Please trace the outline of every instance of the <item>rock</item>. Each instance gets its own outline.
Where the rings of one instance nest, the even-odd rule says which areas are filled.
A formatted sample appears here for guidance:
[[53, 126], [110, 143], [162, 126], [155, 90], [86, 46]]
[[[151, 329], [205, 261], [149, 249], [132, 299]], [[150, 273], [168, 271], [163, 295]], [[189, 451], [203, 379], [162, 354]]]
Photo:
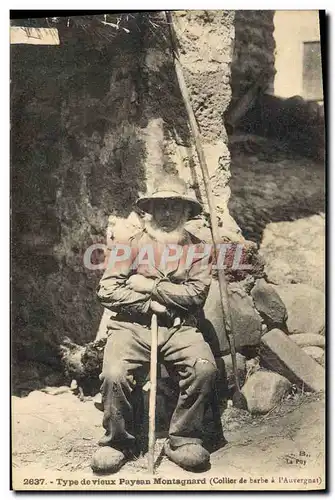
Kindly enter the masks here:
[[[228, 284], [233, 329], [235, 338], [236, 348], [238, 351], [247, 346], [254, 346], [259, 345], [261, 334], [262, 323], [261, 318], [253, 306], [252, 298], [247, 294], [243, 288], [236, 283]], [[210, 289], [204, 308], [204, 316], [200, 319], [199, 328], [203, 333], [206, 340], [211, 346], [216, 357], [230, 353], [230, 349], [224, 325], [224, 320], [222, 311], [220, 294], [218, 282], [213, 279]]]
[[289, 285], [277, 286], [274, 287], [285, 305], [288, 313], [287, 325], [289, 333], [304, 333], [308, 332], [316, 334], [323, 334], [325, 325], [325, 297], [324, 293], [307, 285], [299, 284], [293, 284]]
[[71, 388], [67, 386], [63, 386], [59, 387], [46, 387], [40, 390], [43, 392], [50, 395], [58, 395], [66, 393], [71, 393]]
[[280, 403], [283, 397], [289, 391], [291, 384], [286, 378], [276, 373], [268, 371], [257, 371], [248, 378], [242, 389], [242, 392], [247, 400], [248, 410], [252, 413], [264, 414], [269, 412], [273, 407]]
[[307, 355], [308, 355], [320, 364], [322, 365], [324, 361], [324, 351], [322, 348], [315, 346], [304, 346], [306, 347], [302, 347], [302, 348]]
[[[267, 224], [264, 230], [259, 252], [265, 261], [265, 271], [269, 281], [276, 284], [283, 284], [298, 283], [305, 284], [324, 292], [325, 238], [325, 220], [323, 214], [317, 214], [312, 216], [298, 219], [294, 221], [289, 221]], [[318, 193], [309, 194], [309, 199], [313, 199]]]
[[29, 400], [38, 402], [43, 400], [47, 401], [49, 395], [46, 393], [39, 390], [33, 390], [35, 391], [30, 392], [27, 398], [29, 398]]
[[251, 292], [255, 307], [262, 317], [265, 322], [269, 327], [273, 327], [275, 325], [285, 325], [287, 318], [287, 311], [285, 305], [273, 286], [269, 284], [263, 279], [257, 280], [255, 285]]
[[306, 390], [317, 391], [325, 391], [325, 370], [290, 339], [290, 337], [278, 329], [273, 329], [262, 336], [260, 347], [260, 357], [263, 365], [287, 378], [292, 383], [300, 387], [303, 386]]
[[325, 352], [324, 352], [322, 357], [319, 362], [324, 368], [325, 366], [326, 360], [325, 356]]
[[[227, 382], [227, 386], [229, 390], [235, 387], [235, 380], [233, 371], [231, 355], [229, 354], [221, 358], [224, 364], [224, 377]], [[236, 358], [238, 374], [240, 385], [241, 386], [243, 385], [246, 377], [246, 358], [238, 352]]]
[[302, 333], [298, 334], [294, 334], [290, 335], [290, 340], [292, 340], [298, 345], [301, 347], [310, 346], [315, 346], [324, 348], [325, 346], [325, 337], [322, 335], [310, 333]]
[[[267, 257], [268, 261], [265, 266], [265, 272], [269, 281], [274, 284], [290, 284], [294, 281], [293, 274], [291, 267], [288, 262], [282, 259], [273, 257], [274, 258]], [[264, 255], [264, 250], [261, 254]], [[263, 258], [266, 259], [266, 257]]]

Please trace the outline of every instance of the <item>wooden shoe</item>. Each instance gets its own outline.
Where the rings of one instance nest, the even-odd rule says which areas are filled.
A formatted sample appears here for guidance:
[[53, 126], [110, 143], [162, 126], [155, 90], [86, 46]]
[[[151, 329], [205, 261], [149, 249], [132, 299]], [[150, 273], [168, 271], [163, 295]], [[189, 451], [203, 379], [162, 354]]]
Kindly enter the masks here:
[[164, 444], [164, 450], [167, 457], [173, 462], [179, 466], [186, 470], [193, 471], [202, 471], [208, 469], [210, 465], [210, 453], [199, 444], [194, 443], [186, 444], [176, 448], [172, 448], [169, 442]]
[[121, 451], [119, 451], [111, 447], [105, 446], [98, 449], [95, 453], [92, 458], [91, 465], [93, 472], [102, 474], [113, 473], [117, 472], [122, 466], [126, 463], [127, 459], [126, 455]]

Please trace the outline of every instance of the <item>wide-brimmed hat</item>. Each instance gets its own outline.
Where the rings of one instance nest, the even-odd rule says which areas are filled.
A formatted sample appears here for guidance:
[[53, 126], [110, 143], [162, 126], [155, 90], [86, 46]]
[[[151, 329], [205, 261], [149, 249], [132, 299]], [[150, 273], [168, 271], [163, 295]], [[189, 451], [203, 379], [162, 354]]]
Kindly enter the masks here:
[[188, 191], [186, 183], [177, 177], [172, 179], [164, 179], [158, 187], [154, 188], [152, 192], [146, 195], [141, 197], [137, 200], [136, 205], [142, 210], [148, 213], [151, 213], [151, 201], [155, 200], [156, 201], [170, 199], [181, 200], [187, 203], [191, 210], [190, 217], [191, 218], [195, 217], [202, 212], [202, 206], [198, 200]]

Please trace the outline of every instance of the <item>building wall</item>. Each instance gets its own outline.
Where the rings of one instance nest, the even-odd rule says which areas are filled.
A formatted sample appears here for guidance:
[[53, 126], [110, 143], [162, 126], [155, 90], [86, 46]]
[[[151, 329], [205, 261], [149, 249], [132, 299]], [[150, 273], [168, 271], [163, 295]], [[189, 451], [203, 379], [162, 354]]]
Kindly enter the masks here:
[[[318, 11], [314, 10], [306, 11], [283, 11], [279, 10], [275, 12], [274, 21], [274, 37], [276, 45], [275, 58], [275, 65], [276, 73], [274, 83], [274, 94], [280, 97], [287, 98], [295, 95], [299, 95], [305, 98], [303, 84], [303, 58], [304, 42], [320, 41], [320, 32]], [[318, 66], [314, 71], [319, 71]]]
[[248, 88], [253, 85], [260, 75], [264, 74], [265, 80], [268, 84], [267, 91], [272, 93], [273, 87], [273, 81], [275, 72], [274, 61], [275, 40], [273, 36], [274, 26], [274, 11], [270, 10], [239, 10], [235, 12], [235, 20], [234, 24], [235, 28], [234, 53], [233, 57], [231, 81], [232, 91], [232, 103], [246, 92]]

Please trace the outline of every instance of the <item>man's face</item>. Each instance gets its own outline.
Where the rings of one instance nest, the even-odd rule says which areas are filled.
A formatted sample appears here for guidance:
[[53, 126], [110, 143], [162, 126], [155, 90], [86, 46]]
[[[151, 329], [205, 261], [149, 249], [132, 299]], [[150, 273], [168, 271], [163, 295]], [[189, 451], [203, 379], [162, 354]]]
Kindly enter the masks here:
[[158, 200], [152, 202], [152, 213], [153, 221], [155, 225], [164, 231], [169, 232], [173, 231], [178, 228], [178, 226], [185, 223], [188, 217], [188, 208], [185, 203], [181, 200], [175, 199], [167, 199], [165, 200]]

